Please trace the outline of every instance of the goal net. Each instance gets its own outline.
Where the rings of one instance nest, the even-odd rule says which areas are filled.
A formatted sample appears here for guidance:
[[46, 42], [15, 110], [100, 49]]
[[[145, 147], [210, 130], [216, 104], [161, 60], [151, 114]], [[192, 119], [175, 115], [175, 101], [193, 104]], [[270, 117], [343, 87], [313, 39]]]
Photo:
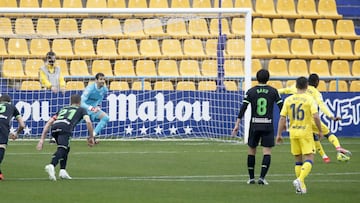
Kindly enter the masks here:
[[[49, 8], [45, 10], [40, 8], [0, 8], [2, 16], [0, 20], [1, 92], [9, 94], [22, 114], [26, 124], [23, 138], [35, 138], [39, 136], [47, 120], [61, 107], [69, 104], [70, 94], [81, 94], [87, 84], [94, 82], [95, 73], [101, 72], [106, 75], [106, 81], [109, 91], [102, 102], [101, 109], [108, 113], [110, 120], [100, 134], [100, 138], [200, 138], [226, 140], [231, 140], [231, 134], [244, 94], [251, 84], [251, 10], [246, 8], [170, 9], [61, 9]], [[66, 82], [66, 91], [55, 93], [42, 87], [39, 80], [39, 69], [44, 64], [45, 56], [48, 51], [56, 52], [56, 65], [60, 67]], [[87, 135], [85, 124], [80, 124], [75, 128], [74, 137], [82, 138]], [[249, 113], [247, 113], [237, 138], [246, 137]], [[14, 122], [12, 131], [17, 126]]]

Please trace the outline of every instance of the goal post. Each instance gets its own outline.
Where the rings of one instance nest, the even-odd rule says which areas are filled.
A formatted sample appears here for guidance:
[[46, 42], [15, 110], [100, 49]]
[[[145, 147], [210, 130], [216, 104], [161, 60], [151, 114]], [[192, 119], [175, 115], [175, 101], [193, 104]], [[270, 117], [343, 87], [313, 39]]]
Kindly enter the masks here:
[[[1, 91], [12, 96], [13, 101], [24, 116], [26, 127], [23, 138], [35, 138], [39, 136], [46, 121], [61, 106], [68, 104], [70, 95], [75, 93], [81, 94], [84, 86], [93, 82], [96, 72], [105, 72], [109, 93], [104, 99], [101, 108], [110, 116], [110, 121], [100, 134], [103, 139], [120, 138], [201, 138], [221, 140], [232, 140], [231, 133], [245, 93], [251, 86], [251, 27], [252, 23], [251, 8], [193, 8], [183, 9], [173, 8], [149, 9], [137, 8], [45, 8], [0, 8], [4, 22], [9, 19], [11, 28], [9, 32], [0, 33], [0, 47], [3, 40], [4, 52], [0, 50], [1, 60]], [[51, 50], [57, 54], [57, 64], [61, 69], [67, 84], [67, 90], [64, 95], [35, 87], [39, 80], [36, 74], [43, 62], [46, 52]], [[247, 143], [250, 115], [250, 109], [248, 109], [242, 122], [239, 136]], [[74, 137], [86, 137], [86, 126], [82, 124], [75, 129]], [[55, 32], [50, 31], [52, 23], [39, 24], [44, 19], [48, 19], [55, 24]], [[14, 38], [16, 46], [25, 41], [24, 47], [11, 48]], [[69, 25], [75, 21], [76, 28], [72, 31]], [[18, 23], [19, 19], [29, 20], [22, 24]], [[45, 39], [45, 46], [41, 44], [40, 39]], [[66, 19], [69, 27], [64, 26]], [[29, 85], [29, 81], [36, 82]], [[70, 44], [69, 50], [65, 49]]]

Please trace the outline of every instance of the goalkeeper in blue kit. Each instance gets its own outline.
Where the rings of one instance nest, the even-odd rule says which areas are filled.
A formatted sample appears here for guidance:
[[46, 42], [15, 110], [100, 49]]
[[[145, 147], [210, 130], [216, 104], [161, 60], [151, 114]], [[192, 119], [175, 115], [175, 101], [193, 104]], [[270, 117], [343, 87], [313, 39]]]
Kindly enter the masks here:
[[[106, 125], [109, 120], [109, 116], [105, 112], [101, 110], [100, 106], [104, 97], [108, 93], [108, 89], [105, 85], [105, 75], [102, 73], [97, 73], [95, 76], [95, 82], [91, 84], [88, 85], [83, 92], [81, 96], [81, 107], [86, 108], [90, 117], [91, 121], [96, 122], [94, 121], [99, 121], [96, 126], [94, 130], [94, 137], [100, 134], [101, 131]], [[95, 144], [99, 144], [97, 140], [95, 140]]]

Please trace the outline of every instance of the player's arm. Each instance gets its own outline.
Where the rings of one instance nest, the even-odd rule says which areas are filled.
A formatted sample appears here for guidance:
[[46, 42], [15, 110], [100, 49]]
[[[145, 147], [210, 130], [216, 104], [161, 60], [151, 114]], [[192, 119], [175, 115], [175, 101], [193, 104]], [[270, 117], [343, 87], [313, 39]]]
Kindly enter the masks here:
[[42, 85], [43, 86], [48, 89], [51, 89], [52, 84], [51, 83], [48, 79], [46, 75], [40, 67], [39, 73], [40, 81]]
[[276, 95], [276, 100], [275, 98], [276, 104], [277, 104], [280, 111], [281, 111], [281, 110], [283, 106], [283, 101], [278, 91], [276, 90], [278, 89], [275, 89]]
[[292, 86], [287, 87], [283, 88], [277, 89], [278, 93], [281, 94], [295, 94], [297, 91], [296, 87], [294, 85]]
[[247, 100], [244, 100], [239, 112], [235, 125], [232, 132], [232, 136], [236, 136], [238, 132], [241, 120], [241, 119], [244, 115], [248, 105], [249, 104]]
[[42, 149], [44, 141], [51, 126], [54, 122], [55, 121], [57, 116], [56, 115], [54, 116], [49, 119], [44, 127], [43, 131], [42, 132], [41, 137], [37, 145], [37, 149], [40, 150]]
[[277, 144], [281, 144], [283, 141], [282, 132], [286, 130], [286, 117], [284, 116], [280, 116], [280, 119], [279, 119], [277, 132], [276, 141]]
[[320, 109], [326, 116], [333, 120], [338, 121], [336, 120], [341, 120], [341, 118], [339, 117], [335, 117], [331, 111], [330, 111], [326, 105], [320, 92], [316, 89], [315, 91], [314, 89], [312, 95]]
[[318, 127], [319, 134], [319, 138], [322, 139], [323, 137], [322, 131], [320, 118], [318, 112], [317, 107], [315, 102], [312, 102], [311, 109], [310, 109], [313, 116], [313, 118], [315, 122], [317, 129]]
[[88, 115], [84, 115], [83, 120], [86, 122], [86, 126], [88, 130], [89, 136], [87, 140], [88, 140], [88, 144], [89, 146], [93, 146], [95, 142], [94, 139], [93, 128], [92, 123], [89, 116]]
[[21, 116], [19, 114], [16, 118], [19, 124], [19, 125], [15, 132], [9, 134], [9, 137], [13, 140], [17, 139], [18, 138], [18, 134], [20, 134], [23, 130], [25, 128], [25, 124]]

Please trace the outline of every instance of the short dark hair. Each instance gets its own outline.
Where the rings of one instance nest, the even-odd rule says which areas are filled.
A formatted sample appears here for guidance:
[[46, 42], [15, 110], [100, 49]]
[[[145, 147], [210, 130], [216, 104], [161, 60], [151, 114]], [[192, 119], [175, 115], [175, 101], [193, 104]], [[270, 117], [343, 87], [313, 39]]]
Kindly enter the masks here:
[[49, 51], [48, 53], [47, 51], [46, 58], [50, 58], [51, 57], [56, 56], [55, 52], [51, 51]]
[[308, 80], [308, 84], [315, 87], [316, 88], [318, 86], [319, 82], [319, 76], [315, 73], [311, 74], [310, 73]]
[[0, 98], [0, 102], [11, 102], [11, 97], [7, 94], [2, 94]]
[[80, 104], [81, 102], [81, 96], [77, 94], [73, 94], [75, 95], [71, 95], [71, 104]]
[[263, 83], [264, 84], [268, 82], [270, 75], [268, 70], [265, 69], [261, 69], [257, 72], [256, 76], [257, 80], [259, 83]]
[[300, 77], [296, 79], [296, 87], [297, 89], [301, 89], [302, 90], [307, 88], [308, 84], [308, 80], [304, 77], [302, 77], [304, 76]]
[[97, 80], [101, 77], [105, 77], [106, 76], [102, 73], [100, 72], [96, 74], [95, 77]]

